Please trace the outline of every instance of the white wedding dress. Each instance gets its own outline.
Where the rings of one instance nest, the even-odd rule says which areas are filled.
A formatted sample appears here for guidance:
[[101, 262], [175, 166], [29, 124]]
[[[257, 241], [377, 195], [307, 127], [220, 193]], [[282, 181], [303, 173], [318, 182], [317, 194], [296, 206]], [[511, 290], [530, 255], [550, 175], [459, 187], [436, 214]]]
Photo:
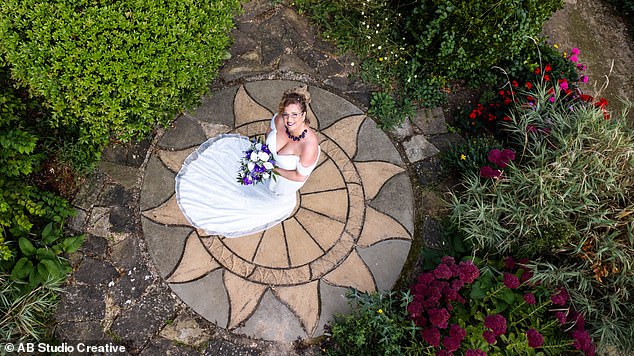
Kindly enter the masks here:
[[[251, 145], [250, 138], [235, 134], [225, 134], [210, 138], [188, 157], [176, 177], [176, 199], [181, 210], [191, 225], [202, 229], [210, 235], [220, 235], [228, 237], [238, 237], [261, 231], [281, 222], [290, 216], [296, 205], [296, 192], [303, 186], [304, 182], [291, 181], [279, 175], [276, 181], [270, 178], [267, 182], [246, 186], [237, 182], [237, 175], [240, 168], [240, 160]], [[296, 170], [307, 177], [316, 166], [319, 159], [310, 167], [303, 167], [299, 162], [299, 157], [295, 155], [277, 155], [275, 116], [271, 120], [271, 130], [266, 139], [267, 144], [274, 157], [277, 167], [288, 170]]]

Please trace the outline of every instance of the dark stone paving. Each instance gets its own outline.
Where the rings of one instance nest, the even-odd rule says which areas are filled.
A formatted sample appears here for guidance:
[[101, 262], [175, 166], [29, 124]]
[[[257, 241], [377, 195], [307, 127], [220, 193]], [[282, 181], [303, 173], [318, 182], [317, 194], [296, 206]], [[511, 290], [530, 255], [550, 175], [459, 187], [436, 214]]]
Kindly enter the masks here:
[[[271, 342], [253, 339], [226, 330], [191, 312], [191, 301], [183, 301], [175, 295], [162, 277], [170, 274], [179, 261], [171, 252], [165, 250], [165, 258], [152, 260], [149, 251], [165, 229], [142, 216], [140, 212], [165, 202], [173, 193], [174, 172], [151, 153], [159, 148], [181, 149], [195, 146], [204, 141], [207, 128], [191, 124], [196, 121], [221, 124], [234, 116], [220, 104], [235, 96], [238, 85], [246, 83], [250, 95], [265, 107], [276, 106], [277, 98], [267, 96], [267, 90], [255, 90], [266, 80], [294, 81], [323, 89], [316, 91], [319, 101], [326, 103], [337, 96], [351, 103], [348, 109], [336, 108], [351, 116], [363, 114], [367, 109], [372, 88], [349, 74], [355, 74], [358, 66], [349, 65], [355, 58], [337, 55], [334, 47], [315, 37], [315, 32], [303, 18], [287, 7], [262, 0], [244, 3], [245, 12], [236, 19], [236, 28], [232, 33], [235, 42], [230, 51], [232, 55], [210, 87], [221, 95], [206, 98], [195, 111], [183, 115], [174, 128], [158, 132], [154, 138], [130, 144], [117, 144], [108, 148], [98, 169], [87, 178], [73, 203], [79, 215], [69, 224], [74, 231], [86, 233], [86, 241], [80, 250], [70, 258], [75, 267], [55, 315], [54, 335], [61, 341], [84, 339], [125, 344], [130, 354], [157, 355], [293, 355], [299, 353], [291, 342]], [[420, 119], [400, 134], [390, 133], [396, 140], [392, 143], [385, 136], [371, 133], [378, 129], [367, 119], [359, 129], [362, 137], [385, 137], [386, 142], [358, 141], [355, 162], [378, 161], [394, 164], [404, 161], [408, 171], [396, 175], [380, 188], [370, 207], [387, 212], [417, 239], [421, 238], [415, 227], [421, 218], [415, 208], [402, 209], [393, 202], [413, 195], [417, 207], [421, 196], [437, 196], [435, 189], [419, 186], [409, 192], [399, 191], [396, 187], [413, 184], [418, 180], [434, 183], [433, 166], [426, 171], [414, 169], [431, 157], [407, 156], [404, 143], [418, 136], [439, 150], [445, 149], [453, 139], [446, 133], [442, 111], [419, 112]], [[402, 240], [387, 240], [359, 250], [360, 256], [376, 262], [368, 267], [374, 274], [378, 288], [387, 288], [395, 282], [389, 261], [381, 260], [379, 250], [384, 243], [397, 250], [408, 248]], [[347, 289], [319, 281], [322, 307], [334, 312], [347, 312], [349, 308], [344, 302]], [[144, 191], [144, 178], [157, 180], [151, 184], [166, 186], [161, 193]], [[329, 127], [339, 119], [318, 112], [321, 127]], [[204, 307], [226, 322], [230, 311], [216, 309], [208, 303]], [[188, 233], [168, 236], [184, 243]], [[326, 320], [322, 318], [317, 321], [315, 330], [323, 330]], [[318, 348], [302, 349], [301, 354], [317, 354]], [[148, 224], [156, 233], [142, 235]], [[204, 303], [204, 289], [200, 293], [199, 303]], [[328, 113], [328, 107], [314, 108]], [[217, 278], [212, 272], [203, 278]], [[377, 149], [396, 145], [396, 149]]]

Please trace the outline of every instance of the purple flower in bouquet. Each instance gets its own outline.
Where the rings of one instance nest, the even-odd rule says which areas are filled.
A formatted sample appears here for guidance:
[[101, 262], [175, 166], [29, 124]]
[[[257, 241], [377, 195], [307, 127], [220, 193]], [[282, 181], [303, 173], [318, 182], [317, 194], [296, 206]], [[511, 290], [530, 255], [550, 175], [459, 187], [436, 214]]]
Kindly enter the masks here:
[[237, 181], [243, 185], [250, 185], [260, 183], [267, 179], [271, 178], [275, 179], [276, 172], [274, 171], [275, 165], [275, 161], [267, 145], [257, 140], [252, 140], [250, 149], [244, 151], [245, 154], [241, 160], [240, 159], [241, 166], [238, 172]]
[[499, 314], [493, 314], [485, 316], [484, 326], [488, 328], [497, 336], [501, 335], [506, 333], [507, 324], [506, 320], [504, 316]]
[[526, 331], [528, 342], [529, 347], [533, 348], [537, 348], [542, 346], [544, 342], [544, 339], [542, 335], [535, 329], [531, 328]]

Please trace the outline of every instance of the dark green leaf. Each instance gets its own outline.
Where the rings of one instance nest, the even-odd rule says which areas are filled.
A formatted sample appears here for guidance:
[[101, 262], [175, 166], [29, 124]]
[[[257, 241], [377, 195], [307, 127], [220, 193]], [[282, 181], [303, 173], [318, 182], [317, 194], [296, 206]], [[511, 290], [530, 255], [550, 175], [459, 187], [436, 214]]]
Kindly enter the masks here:
[[18, 241], [20, 249], [23, 254], [27, 256], [31, 256], [36, 252], [36, 248], [33, 245], [27, 238], [21, 237]]

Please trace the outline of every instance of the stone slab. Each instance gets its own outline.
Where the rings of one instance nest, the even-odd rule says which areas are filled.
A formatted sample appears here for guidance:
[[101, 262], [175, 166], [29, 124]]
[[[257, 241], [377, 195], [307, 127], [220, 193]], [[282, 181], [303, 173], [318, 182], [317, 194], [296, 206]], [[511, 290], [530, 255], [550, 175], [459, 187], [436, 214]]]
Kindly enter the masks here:
[[162, 138], [160, 139], [158, 144], [161, 148], [179, 150], [185, 149], [191, 147], [197, 146], [204, 142], [207, 138], [204, 132], [197, 121], [190, 117], [185, 115], [182, 115], [175, 120], [172, 128], [166, 132]]
[[397, 150], [384, 132], [377, 128], [375, 122], [367, 118], [360, 128], [357, 143], [358, 147], [356, 156], [354, 157], [355, 161], [380, 161], [389, 162], [398, 165], [402, 165], [403, 162]]
[[204, 353], [205, 356], [258, 356], [262, 355], [261, 351], [256, 348], [239, 345], [226, 340], [218, 339], [214, 339], [209, 342], [207, 347]]
[[323, 334], [325, 325], [334, 322], [334, 314], [344, 314], [349, 313], [351, 309], [348, 298], [346, 296], [349, 290], [349, 289], [331, 285], [323, 281], [320, 281], [320, 288], [321, 306], [320, 319], [316, 328], [315, 333], [317, 335]]
[[153, 222], [143, 216], [142, 223], [146, 242], [148, 245], [148, 250], [152, 257], [162, 276], [165, 277], [171, 273], [179, 262], [185, 245], [185, 240], [193, 228], [181, 227], [168, 227]]
[[141, 211], [156, 207], [165, 201], [175, 193], [175, 180], [176, 174], [168, 169], [156, 156], [150, 158], [147, 166], [142, 188], [140, 202], [140, 207]]
[[280, 100], [285, 90], [302, 85], [302, 82], [279, 80], [268, 80], [266, 81], [259, 81], [247, 83], [243, 86], [250, 97], [258, 103], [273, 113], [277, 112]]
[[310, 74], [314, 74], [314, 70], [310, 67], [297, 56], [293, 54], [288, 54], [282, 56], [278, 65], [278, 69], [282, 72], [292, 72]]
[[423, 134], [428, 135], [442, 134], [447, 132], [447, 129], [444, 115], [442, 107], [437, 107], [433, 108], [426, 108], [417, 110], [416, 114], [413, 119], [414, 123], [421, 130]]
[[55, 310], [56, 320], [71, 320], [76, 322], [87, 321], [99, 321], [103, 319], [105, 315], [104, 291], [95, 286], [74, 284], [67, 287], [63, 292], [63, 297]]
[[354, 105], [348, 101], [332, 93], [317, 87], [312, 86], [308, 89], [311, 94], [312, 102], [311, 106], [320, 123], [320, 129], [324, 129], [335, 123], [339, 118], [356, 115], [363, 115], [364, 113]]
[[438, 150], [442, 152], [446, 152], [457, 146], [462, 145], [466, 143], [464, 139], [460, 134], [456, 133], [447, 133], [433, 136], [429, 138], [429, 142], [433, 144]]
[[426, 159], [435, 155], [440, 152], [437, 148], [426, 139], [424, 135], [417, 135], [412, 137], [408, 140], [402, 143], [407, 157], [409, 161], [413, 163]]
[[194, 317], [188, 313], [180, 313], [173, 322], [166, 325], [160, 333], [161, 336], [167, 339], [175, 341], [179, 343], [195, 347], [197, 347], [209, 339], [210, 335], [209, 331], [206, 329], [201, 327]]
[[390, 290], [398, 279], [403, 266], [407, 258], [411, 246], [411, 242], [406, 240], [388, 240], [376, 244], [366, 248], [359, 248], [358, 252], [374, 276], [377, 290], [382, 291], [386, 291]]
[[402, 141], [409, 137], [413, 136], [414, 132], [413, 127], [410, 120], [409, 119], [405, 119], [401, 124], [397, 126], [390, 130], [390, 133], [399, 140]]
[[390, 179], [383, 187], [374, 200], [369, 205], [380, 211], [389, 215], [401, 223], [408, 231], [412, 236], [414, 231], [414, 211], [413, 194], [410, 181], [407, 172], [403, 172]]
[[194, 348], [183, 345], [177, 343], [160, 337], [157, 337], [152, 339], [139, 355], [144, 356], [155, 356], [159, 355], [180, 356], [199, 356], [200, 352]]
[[132, 167], [106, 161], [102, 161], [98, 164], [98, 168], [102, 170], [108, 176], [128, 189], [134, 188], [138, 184], [139, 170], [137, 167]]
[[116, 143], [108, 145], [104, 150], [101, 157], [102, 161], [104, 161], [126, 166], [140, 168], [144, 161], [151, 143], [149, 139], [138, 141], [134, 140], [127, 143]]
[[201, 103], [197, 108], [187, 113], [190, 116], [203, 122], [221, 124], [226, 126], [233, 127], [234, 123], [234, 117], [233, 104], [238, 88], [237, 86], [225, 89], [207, 95], [202, 98]]
[[74, 275], [76, 280], [79, 282], [87, 283], [104, 286], [119, 276], [119, 274], [116, 270], [110, 263], [90, 257], [85, 257], [81, 264]]
[[226, 327], [228, 323], [229, 313], [229, 301], [223, 283], [223, 270], [219, 269], [210, 273], [204, 277], [189, 283], [175, 284], [170, 284], [170, 288], [188, 305], [203, 317], [221, 327]]

